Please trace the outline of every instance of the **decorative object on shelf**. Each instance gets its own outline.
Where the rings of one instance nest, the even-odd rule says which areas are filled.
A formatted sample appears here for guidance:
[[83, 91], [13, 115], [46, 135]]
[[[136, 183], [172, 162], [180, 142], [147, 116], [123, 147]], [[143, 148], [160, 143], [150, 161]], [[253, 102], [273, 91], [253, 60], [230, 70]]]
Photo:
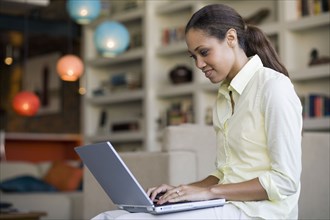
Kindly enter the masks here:
[[118, 118], [114, 120], [109, 123], [110, 127], [110, 132], [114, 133], [123, 132], [135, 132], [140, 130], [141, 128], [141, 120], [139, 117], [141, 116], [135, 117], [129, 117], [129, 116], [125, 118]]
[[269, 15], [270, 13], [270, 9], [266, 8], [262, 8], [264, 9], [261, 9], [256, 12], [250, 16], [244, 19], [247, 24], [258, 25], [262, 23]]
[[143, 3], [143, 1], [137, 0], [125, 0], [124, 6], [123, 9], [125, 11], [135, 9], [141, 7], [141, 6]]
[[113, 57], [124, 52], [128, 47], [130, 42], [130, 36], [128, 31], [124, 25], [118, 22], [112, 21], [106, 21], [102, 23], [96, 28], [94, 35], [94, 43], [98, 52], [103, 56], [108, 57]]
[[130, 42], [129, 49], [142, 47], [143, 43], [143, 39], [141, 31], [143, 30], [138, 29], [140, 30], [137, 30], [133, 32], [131, 32]]
[[106, 132], [107, 119], [107, 113], [105, 109], [103, 109], [100, 114], [98, 129], [98, 132], [96, 133], [101, 134], [105, 134]]
[[330, 57], [326, 56], [319, 57], [319, 53], [317, 49], [312, 49], [311, 53], [310, 54], [310, 60], [309, 64], [310, 66], [315, 65], [330, 63]]
[[107, 80], [101, 81], [101, 86], [93, 90], [93, 95], [96, 96], [101, 96], [116, 92], [123, 91], [132, 90], [136, 89], [141, 88], [141, 73], [135, 72], [120, 72], [122, 73], [117, 73], [110, 76], [111, 77]]
[[112, 75], [110, 79], [111, 91], [116, 90], [121, 88], [128, 89], [135, 89], [141, 87], [141, 83], [140, 74], [131, 72], [123, 72], [125, 73], [120, 73]]
[[82, 62], [80, 58], [74, 55], [70, 54], [69, 54], [60, 58], [57, 63], [57, 71], [60, 76], [62, 80], [67, 81], [75, 81], [83, 74], [84, 68], [83, 62]]
[[19, 114], [25, 116], [33, 116], [38, 112], [40, 105], [40, 101], [38, 97], [35, 93], [28, 91], [24, 91], [22, 92], [21, 92], [16, 95], [15, 96], [13, 100], [13, 109]]
[[180, 27], [168, 28], [163, 29], [162, 34], [162, 44], [165, 46], [176, 42], [180, 42], [184, 41], [185, 35], [184, 31], [185, 31], [183, 26], [178, 26]]
[[173, 84], [177, 84], [191, 82], [193, 78], [192, 71], [191, 69], [184, 65], [177, 65], [177, 66], [170, 70], [169, 77], [170, 75], [170, 79]]
[[66, 5], [70, 16], [75, 22], [79, 24], [84, 25], [88, 24], [97, 18], [100, 14], [101, 8], [101, 4], [100, 0], [68, 0]]
[[193, 109], [191, 100], [183, 100], [180, 102], [174, 102], [167, 111], [166, 114], [166, 125], [179, 125], [185, 123], [194, 123], [193, 114]]
[[135, 131], [139, 130], [139, 126], [138, 122], [125, 122], [119, 123], [120, 122], [116, 123], [113, 123], [111, 126], [111, 131], [114, 132], [131, 131]]

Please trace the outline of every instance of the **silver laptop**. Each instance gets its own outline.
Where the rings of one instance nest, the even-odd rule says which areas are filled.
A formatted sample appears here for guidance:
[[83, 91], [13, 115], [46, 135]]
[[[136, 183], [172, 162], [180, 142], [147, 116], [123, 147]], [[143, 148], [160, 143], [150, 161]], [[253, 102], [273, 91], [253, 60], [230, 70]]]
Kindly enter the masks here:
[[224, 205], [225, 201], [224, 199], [209, 200], [205, 201], [184, 202], [159, 205], [154, 204], [120, 157], [110, 142], [103, 142], [101, 143], [94, 144], [78, 147], [76, 147], [75, 150], [93, 175], [113, 202], [118, 208], [126, 210], [130, 212], [146, 212], [154, 214], [161, 214], [205, 208], [220, 206]]

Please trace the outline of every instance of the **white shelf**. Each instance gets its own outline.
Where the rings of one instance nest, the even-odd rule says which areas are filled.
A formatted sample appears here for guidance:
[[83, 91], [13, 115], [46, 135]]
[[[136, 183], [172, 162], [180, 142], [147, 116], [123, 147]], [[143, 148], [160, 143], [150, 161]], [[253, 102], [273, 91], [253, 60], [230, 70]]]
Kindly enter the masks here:
[[136, 8], [138, 9], [123, 11], [115, 14], [110, 18], [113, 20], [115, 20], [119, 22], [125, 23], [138, 20], [143, 18], [145, 13], [145, 11], [143, 7], [139, 8]]
[[158, 97], [161, 98], [168, 98], [172, 97], [188, 95], [192, 95], [195, 90], [198, 89], [198, 85], [193, 83], [184, 83], [182, 84], [165, 86], [160, 88], [158, 92]]
[[134, 131], [130, 132], [124, 132], [112, 133], [101, 135], [95, 135], [87, 137], [88, 141], [92, 142], [96, 142], [109, 141], [109, 139], [112, 143], [121, 142], [128, 142], [143, 141], [144, 137], [144, 133], [139, 131]]
[[95, 66], [101, 67], [105, 67], [107, 66], [121, 64], [129, 62], [138, 60], [142, 60], [144, 55], [144, 49], [142, 48], [136, 48], [134, 49], [128, 50], [128, 51], [115, 57], [99, 57], [92, 59], [88, 61], [88, 64]]
[[138, 90], [131, 90], [120, 92], [114, 93], [110, 95], [97, 96], [89, 98], [88, 97], [88, 102], [94, 105], [99, 105], [114, 104], [126, 102], [135, 101], [139, 101], [143, 100], [144, 94], [144, 90], [140, 89]]
[[170, 98], [179, 96], [192, 95], [197, 92], [211, 92], [216, 94], [217, 91], [219, 86], [218, 84], [208, 83], [181, 83], [183, 84], [171, 85], [165, 86], [160, 88], [157, 94], [159, 98]]
[[169, 56], [174, 54], [185, 53], [188, 55], [188, 51], [187, 46], [185, 42], [176, 42], [178, 43], [173, 43], [166, 46], [162, 46], [157, 49], [157, 55], [162, 56]]
[[289, 71], [290, 77], [292, 80], [297, 81], [303, 81], [319, 79], [330, 79], [330, 64], [319, 64], [321, 65], [317, 65], [306, 68]]
[[179, 1], [173, 2], [173, 1], [170, 3], [166, 3], [159, 5], [156, 9], [156, 13], [161, 15], [168, 14], [178, 13], [181, 11], [187, 10], [191, 10], [194, 7], [195, 3], [194, 1]]
[[330, 16], [329, 12], [327, 12], [319, 15], [309, 16], [303, 17], [297, 20], [288, 22], [287, 24], [287, 28], [292, 31], [303, 31], [308, 29], [312, 29], [317, 27], [321, 27], [324, 26], [325, 28], [329, 28], [330, 19], [329, 21]]
[[101, 17], [90, 24], [87, 25], [88, 28], [92, 28], [93, 29], [103, 22], [108, 21], [116, 21], [122, 23], [126, 23], [143, 19], [145, 12], [144, 8], [138, 8], [135, 10], [130, 10], [123, 12], [117, 13], [109, 17]]

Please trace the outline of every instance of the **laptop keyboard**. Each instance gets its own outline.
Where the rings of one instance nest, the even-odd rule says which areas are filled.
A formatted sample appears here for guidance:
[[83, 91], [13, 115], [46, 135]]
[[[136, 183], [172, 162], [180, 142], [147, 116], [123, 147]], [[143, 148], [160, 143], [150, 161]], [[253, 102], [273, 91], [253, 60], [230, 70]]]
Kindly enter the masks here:
[[155, 201], [153, 202], [154, 206], [163, 206], [177, 204], [184, 203], [188, 203], [191, 201], [186, 201], [172, 202], [167, 202], [163, 204], [157, 204], [157, 201]]

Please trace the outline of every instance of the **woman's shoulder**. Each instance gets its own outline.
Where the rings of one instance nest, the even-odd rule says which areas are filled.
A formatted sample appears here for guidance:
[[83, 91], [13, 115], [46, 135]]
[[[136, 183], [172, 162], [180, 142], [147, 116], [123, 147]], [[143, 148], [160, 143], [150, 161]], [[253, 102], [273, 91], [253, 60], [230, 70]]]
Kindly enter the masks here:
[[277, 93], [285, 93], [285, 91], [293, 89], [293, 85], [289, 77], [288, 77], [281, 73], [269, 68], [265, 67], [261, 68], [257, 75], [257, 79], [259, 82], [260, 88], [263, 94], [272, 93], [276, 92]]
[[257, 76], [259, 81], [264, 84], [267, 84], [268, 86], [280, 84], [283, 85], [283, 84], [292, 85], [290, 78], [283, 74], [270, 68], [264, 67], [258, 71], [258, 72]]

